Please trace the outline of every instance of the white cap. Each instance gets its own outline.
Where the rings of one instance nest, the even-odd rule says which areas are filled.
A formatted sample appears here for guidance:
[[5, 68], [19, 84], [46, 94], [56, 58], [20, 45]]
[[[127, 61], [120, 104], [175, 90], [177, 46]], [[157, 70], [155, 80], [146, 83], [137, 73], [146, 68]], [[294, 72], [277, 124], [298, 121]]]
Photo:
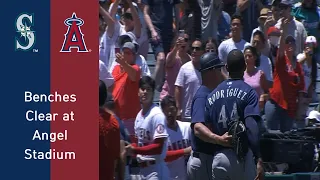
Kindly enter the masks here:
[[314, 119], [318, 121], [319, 123], [320, 121], [320, 113], [317, 111], [316, 110], [312, 110], [309, 114], [307, 118], [308, 119]]
[[313, 36], [308, 36], [305, 41], [306, 44], [310, 43], [314, 44], [314, 47], [318, 46], [317, 45], [317, 41], [315, 37]]

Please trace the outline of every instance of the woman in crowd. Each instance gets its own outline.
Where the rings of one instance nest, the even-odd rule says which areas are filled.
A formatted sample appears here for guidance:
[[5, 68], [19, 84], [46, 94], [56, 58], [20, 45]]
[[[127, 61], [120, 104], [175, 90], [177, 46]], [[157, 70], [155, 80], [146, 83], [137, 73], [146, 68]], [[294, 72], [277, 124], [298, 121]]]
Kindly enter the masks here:
[[174, 42], [172, 50], [168, 53], [166, 60], [166, 79], [163, 86], [162, 90], [160, 94], [160, 101], [167, 95], [174, 96], [175, 82], [181, 66], [187, 62], [191, 60], [191, 56], [187, 53], [188, 51], [188, 35], [184, 33], [182, 37], [182, 35], [177, 36], [176, 40], [172, 42]]
[[214, 53], [218, 54], [218, 46], [217, 41], [216, 41], [211, 38], [209, 38], [206, 42], [205, 51], [208, 52], [216, 52]]
[[257, 93], [260, 98], [260, 108], [262, 109], [264, 105], [264, 93], [269, 91], [268, 90], [267, 81], [263, 71], [258, 69], [257, 67], [259, 67], [260, 63], [260, 58], [258, 53], [257, 52], [256, 48], [252, 47], [253, 46], [249, 46], [244, 49], [244, 54], [246, 62], [247, 68], [246, 66], [246, 70], [244, 73], [244, 81], [257, 91]]
[[255, 47], [259, 55], [260, 54], [259, 58], [260, 60], [259, 66], [256, 66], [258, 69], [264, 72], [267, 82], [268, 82], [267, 87], [268, 89], [272, 87], [273, 78], [272, 69], [272, 64], [269, 58], [263, 54], [261, 53], [263, 49], [264, 50], [268, 43], [264, 35], [261, 31], [258, 30], [253, 33], [252, 42], [252, 46]]
[[[265, 111], [268, 128], [272, 130], [279, 130], [283, 132], [291, 130], [294, 124], [298, 107], [298, 97], [302, 95], [298, 92], [304, 91], [304, 77], [301, 65], [296, 61], [295, 51], [296, 49], [296, 43], [294, 37], [288, 35], [288, 29], [289, 19], [282, 19], [281, 28], [283, 32], [280, 37], [280, 43], [275, 64], [274, 76], [274, 80], [273, 87], [269, 90], [270, 97], [265, 106]], [[302, 123], [298, 124], [302, 126]]]

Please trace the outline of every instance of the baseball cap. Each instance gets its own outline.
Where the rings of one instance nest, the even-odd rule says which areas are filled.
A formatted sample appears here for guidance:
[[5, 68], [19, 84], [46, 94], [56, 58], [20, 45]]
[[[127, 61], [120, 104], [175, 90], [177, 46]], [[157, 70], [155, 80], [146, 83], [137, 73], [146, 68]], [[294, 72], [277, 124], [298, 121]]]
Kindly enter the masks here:
[[119, 48], [120, 47], [125, 43], [124, 40], [127, 40], [125, 39], [130, 38], [132, 43], [135, 45], [136, 49], [137, 52], [139, 48], [139, 45], [136, 40], [136, 35], [135, 37], [134, 33], [130, 32], [126, 32], [126, 33], [120, 36], [119, 35], [118, 41]]
[[135, 45], [131, 42], [126, 42], [122, 47], [122, 49], [127, 48], [131, 50], [135, 55], [137, 51], [136, 52], [136, 48]]
[[306, 39], [305, 44], [309, 44], [310, 43], [314, 45], [315, 48], [317, 45], [317, 41], [315, 37], [313, 36], [308, 36]]
[[307, 119], [312, 120], [310, 119], [314, 119], [318, 121], [319, 123], [320, 121], [320, 113], [318, 111], [314, 110], [313, 110], [311, 111], [310, 111], [308, 116]]
[[267, 32], [267, 35], [270, 36], [279, 36], [277, 37], [281, 36], [281, 31], [277, 28], [274, 26], [273, 26], [269, 28]]
[[199, 71], [201, 72], [212, 68], [215, 69], [223, 67], [225, 65], [222, 62], [219, 58], [217, 54], [213, 52], [208, 52], [204, 54], [200, 57], [200, 67]]
[[270, 11], [270, 9], [268, 8], [262, 8], [260, 12], [259, 20], [261, 18], [266, 18], [264, 19], [268, 18], [268, 11]]
[[238, 72], [244, 69], [246, 65], [244, 55], [241, 50], [235, 49], [231, 51], [230, 51], [228, 55], [227, 56], [227, 62], [228, 72]]

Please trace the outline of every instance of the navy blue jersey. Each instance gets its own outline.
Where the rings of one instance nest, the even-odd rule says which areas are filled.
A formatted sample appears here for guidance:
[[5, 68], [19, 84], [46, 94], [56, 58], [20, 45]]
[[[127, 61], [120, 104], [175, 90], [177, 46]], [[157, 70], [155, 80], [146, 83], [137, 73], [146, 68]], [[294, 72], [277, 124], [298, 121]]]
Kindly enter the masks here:
[[213, 132], [219, 135], [222, 135], [227, 132], [231, 121], [240, 120], [245, 123], [245, 118], [249, 116], [259, 116], [260, 112], [259, 107], [259, 101], [258, 96], [255, 90], [249, 85], [242, 80], [234, 80], [230, 79], [223, 82], [207, 96], [206, 105], [207, 121], [211, 122], [213, 127]]
[[212, 91], [206, 87], [206, 86], [201, 85], [203, 86], [200, 86], [193, 98], [191, 109], [191, 120], [192, 118], [191, 125], [191, 132], [192, 130], [191, 136], [191, 140], [192, 150], [196, 152], [199, 152], [207, 154], [214, 154], [214, 144], [208, 143], [203, 141], [197, 137], [195, 136], [193, 127], [195, 123], [205, 123], [206, 116], [205, 109], [205, 104], [207, 97], [207, 95]]

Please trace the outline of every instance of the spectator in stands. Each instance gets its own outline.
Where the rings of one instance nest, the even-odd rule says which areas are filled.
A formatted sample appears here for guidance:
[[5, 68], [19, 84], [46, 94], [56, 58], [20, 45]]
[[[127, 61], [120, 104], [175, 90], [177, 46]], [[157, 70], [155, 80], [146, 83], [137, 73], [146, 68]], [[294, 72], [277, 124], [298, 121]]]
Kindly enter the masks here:
[[120, 134], [119, 125], [116, 119], [108, 112], [104, 106], [105, 102], [107, 98], [107, 88], [103, 81], [100, 80], [99, 85], [99, 180], [113, 179], [115, 174], [115, 167], [116, 161], [121, 157], [119, 152], [123, 152], [124, 144], [120, 142]]
[[205, 44], [205, 52], [213, 52], [217, 54], [218, 54], [218, 45], [216, 41], [217, 40], [215, 40], [210, 37], [209, 37]]
[[270, 45], [270, 49], [269, 56], [268, 56], [271, 61], [272, 67], [272, 72], [274, 72], [274, 66], [276, 59], [280, 38], [281, 33], [279, 29], [273, 26], [269, 28], [267, 32], [268, 37], [268, 41]]
[[203, 42], [202, 44], [200, 40], [195, 40], [192, 44], [192, 52], [191, 57], [192, 55], [192, 60], [186, 63], [180, 68], [175, 84], [175, 97], [178, 109], [178, 115], [177, 115], [182, 121], [186, 121], [190, 122], [191, 120], [191, 106], [193, 97], [199, 87], [200, 87], [201, 83], [201, 75], [199, 71], [198, 72], [199, 66], [199, 60], [204, 51], [204, 44]]
[[267, 81], [267, 87], [268, 89], [272, 87], [273, 79], [272, 68], [272, 64], [269, 58], [260, 52], [264, 49], [264, 48], [267, 43], [268, 45], [268, 41], [266, 40], [264, 35], [263, 32], [262, 32], [258, 30], [254, 34], [253, 32], [252, 46], [255, 47], [259, 55], [260, 54], [259, 58], [260, 60], [259, 66], [256, 66], [258, 70], [259, 70], [263, 71]]
[[104, 31], [100, 39], [99, 54], [99, 59], [103, 61], [103, 62], [107, 67], [108, 68], [111, 66], [112, 62], [113, 61], [109, 61], [112, 53], [114, 58], [114, 50], [117, 38], [118, 38], [119, 30], [119, 25], [117, 21], [102, 7], [100, 6], [99, 12], [100, 14], [103, 18], [104, 19], [107, 26], [106, 30]]
[[165, 96], [169, 95], [174, 97], [176, 79], [179, 72], [181, 66], [183, 65], [187, 62], [191, 61], [192, 57], [187, 53], [188, 49], [188, 35], [184, 33], [182, 38], [179, 34], [176, 38], [173, 44], [173, 46], [172, 50], [168, 53], [165, 66], [166, 66], [166, 77], [162, 90], [160, 94], [160, 102]]
[[288, 19], [289, 23], [289, 28], [288, 35], [290, 35], [295, 39], [296, 45], [296, 50], [295, 55], [299, 54], [299, 53], [303, 52], [304, 44], [305, 40], [307, 36], [307, 33], [302, 23], [298, 21], [292, 16], [291, 12], [293, 4], [292, 0], [281, 0], [279, 6], [281, 14], [280, 12], [281, 21], [280, 19], [275, 26], [279, 29], [280, 29], [281, 25], [283, 19]]
[[223, 11], [221, 11], [221, 13], [217, 16], [219, 16], [218, 21], [218, 27], [217, 38], [217, 42], [219, 42], [219, 44], [223, 41], [230, 38], [229, 34], [230, 34], [231, 21], [231, 17], [230, 16], [227, 12]]
[[223, 7], [222, 1], [221, 0], [217, 0], [209, 2], [210, 1], [204, 0], [198, 0], [199, 5], [201, 9], [202, 15], [200, 21], [201, 19], [201, 26], [202, 32], [201, 37], [202, 41], [205, 41], [210, 37], [217, 39], [217, 34], [218, 28], [217, 23]]
[[177, 121], [176, 118], [177, 113], [177, 109], [174, 97], [168, 95], [163, 98], [161, 102], [161, 108], [166, 117], [167, 128], [168, 138], [167, 143], [168, 141], [168, 149], [165, 160], [169, 169], [171, 179], [176, 179], [187, 180], [187, 172], [185, 160], [185, 156], [190, 155], [191, 151], [191, 145], [190, 138], [191, 134], [190, 123], [186, 122]]
[[165, 61], [166, 55], [170, 50], [170, 44], [173, 38], [173, 13], [172, 13], [174, 5], [180, 4], [179, 0], [166, 1], [160, 0], [142, 0], [144, 7], [143, 11], [144, 13], [144, 18], [148, 28], [150, 36], [152, 48], [156, 58], [156, 64], [155, 71], [153, 77], [156, 82], [157, 89], [160, 93], [164, 81], [165, 71]]
[[[231, 38], [228, 39], [224, 41], [219, 45], [218, 50], [219, 59], [226, 63], [228, 53], [232, 50], [234, 49], [238, 49], [243, 51], [246, 46], [251, 45], [243, 39], [242, 40], [242, 35], [243, 21], [241, 16], [237, 15], [233, 15], [231, 19]], [[223, 73], [224, 73], [226, 78], [228, 77], [227, 72], [225, 68], [223, 68]]]
[[289, 30], [292, 19], [282, 19], [281, 25], [282, 33], [280, 39], [280, 43], [278, 52], [275, 64], [274, 76], [274, 80], [273, 87], [269, 89], [270, 99], [266, 103], [265, 108], [265, 112], [268, 128], [272, 130], [279, 130], [283, 132], [291, 130], [295, 121], [294, 120], [296, 117], [298, 97], [302, 95], [298, 92], [304, 91], [304, 77], [302, 68], [300, 64], [296, 62], [295, 51], [297, 45], [295, 40], [293, 36], [289, 35]]
[[268, 23], [268, 24], [270, 27], [275, 25], [280, 18], [280, 11], [281, 11], [279, 7], [279, 5], [281, 1], [282, 0], [272, 0], [271, 5], [272, 17], [268, 20], [273, 23]]
[[[320, 39], [320, 32], [319, 28], [320, 16], [320, 9], [317, 5], [317, 0], [302, 0], [302, 1], [294, 5], [293, 10], [292, 8], [293, 15], [298, 21], [302, 22], [309, 36], [315, 36], [319, 43]], [[317, 55], [317, 62], [320, 63], [320, 46], [319, 46], [315, 49], [314, 54]]]
[[[253, 29], [250, 42], [253, 44], [253, 37], [255, 32], [257, 31], [261, 31], [264, 36], [265, 28], [265, 24], [267, 19], [269, 15], [269, 10], [271, 13], [271, 10], [267, 8], [263, 8], [262, 10], [261, 8], [259, 19], [258, 17], [259, 25], [257, 28]], [[269, 48], [270, 50], [269, 43], [264, 43], [262, 48], [259, 48], [259, 52], [264, 55], [267, 56], [269, 55]], [[266, 35], [262, 38], [267, 39], [267, 37]]]
[[310, 101], [308, 103], [314, 102], [318, 102], [316, 93], [315, 88], [316, 90], [317, 70], [317, 65], [315, 53], [315, 49], [317, 48], [317, 41], [315, 37], [313, 36], [308, 36], [305, 43], [305, 47], [303, 53], [297, 55], [297, 59], [298, 61], [302, 66], [302, 67], [304, 74], [305, 85], [306, 95], [307, 98], [310, 98]]
[[268, 4], [266, 0], [257, 0], [253, 1], [247, 0], [237, 0], [237, 4], [236, 13], [241, 15], [243, 18], [242, 24], [243, 26], [242, 37], [245, 41], [250, 42], [251, 34], [254, 28], [258, 27], [259, 25], [257, 20], [257, 16], [258, 16], [261, 9]]
[[123, 120], [128, 129], [130, 134], [134, 133], [134, 122], [136, 115], [140, 109], [140, 104], [138, 94], [139, 86], [139, 82], [141, 71], [139, 67], [135, 64], [136, 50], [134, 44], [130, 42], [126, 42], [122, 48], [122, 53], [116, 53], [116, 60], [119, 64], [114, 67], [112, 74], [115, 80], [114, 87], [112, 95], [113, 95], [115, 103], [115, 111], [119, 118]]
[[108, 89], [108, 90], [112, 90], [112, 86], [114, 82], [114, 79], [111, 74], [108, 70], [106, 66], [103, 62], [104, 61], [99, 60], [99, 80], [103, 81]]
[[[137, 52], [139, 51], [137, 50], [141, 48], [140, 47], [138, 43], [136, 42], [136, 38], [134, 34], [132, 32], [128, 32], [124, 34], [120, 36], [119, 35], [118, 41], [118, 45], [121, 49], [126, 42], [131, 42], [135, 45], [136, 51]], [[147, 63], [144, 57], [141, 55], [137, 53], [136, 56], [136, 60], [135, 63], [141, 70], [141, 77], [144, 76], [150, 76], [151, 74]], [[112, 72], [115, 66], [119, 64], [115, 61], [114, 61], [109, 69], [110, 72]]]
[[268, 83], [265, 75], [263, 71], [256, 68], [260, 66], [260, 57], [256, 49], [257, 48], [255, 48], [251, 46], [247, 46], [244, 51], [244, 55], [246, 62], [246, 70], [243, 77], [245, 82], [255, 89], [257, 93], [260, 98], [260, 109], [263, 109], [265, 100], [265, 93], [268, 92]]

